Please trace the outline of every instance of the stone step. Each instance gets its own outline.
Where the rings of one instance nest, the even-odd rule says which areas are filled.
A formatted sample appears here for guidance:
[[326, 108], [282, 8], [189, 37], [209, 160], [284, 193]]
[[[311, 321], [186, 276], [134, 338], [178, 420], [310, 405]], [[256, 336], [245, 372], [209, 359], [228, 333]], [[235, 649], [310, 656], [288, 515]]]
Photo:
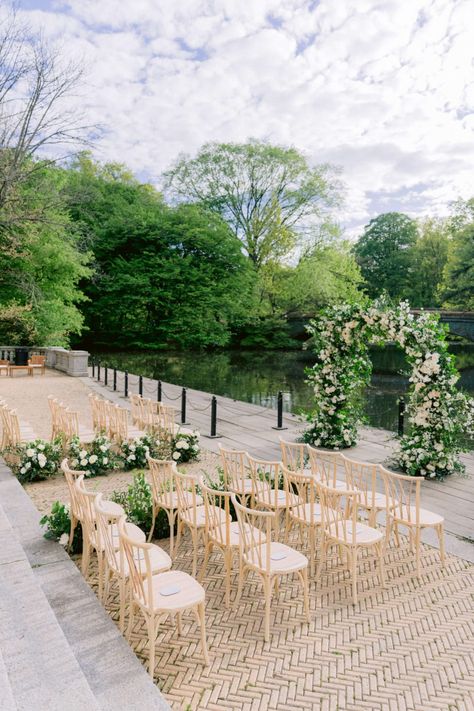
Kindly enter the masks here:
[[59, 544], [44, 539], [39, 523], [40, 515], [22, 487], [6, 466], [0, 462], [0, 594], [0, 647], [17, 711], [34, 709], [38, 711], [76, 711], [114, 711], [121, 709], [147, 711], [169, 711], [169, 706], [71, 559]]

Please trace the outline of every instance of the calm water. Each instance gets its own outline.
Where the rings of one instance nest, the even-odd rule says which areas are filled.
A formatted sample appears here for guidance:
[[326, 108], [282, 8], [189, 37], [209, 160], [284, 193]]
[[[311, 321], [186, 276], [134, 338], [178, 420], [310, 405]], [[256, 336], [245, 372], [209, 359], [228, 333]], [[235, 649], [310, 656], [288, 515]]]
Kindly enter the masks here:
[[[284, 392], [284, 409], [296, 413], [311, 407], [311, 391], [305, 382], [305, 368], [311, 366], [314, 361], [313, 355], [306, 351], [248, 351], [229, 350], [216, 352], [178, 352], [142, 353], [104, 352], [93, 354], [105, 364], [137, 374], [231, 398], [276, 408], [276, 397], [279, 390]], [[407, 379], [399, 374], [406, 366], [403, 353], [395, 347], [390, 346], [372, 351], [374, 370], [371, 386], [366, 390], [365, 410], [368, 421], [373, 426], [395, 430], [397, 425], [397, 398], [407, 390]], [[457, 344], [451, 347], [456, 354], [458, 367], [461, 371], [461, 387], [474, 394], [474, 344], [461, 345]]]

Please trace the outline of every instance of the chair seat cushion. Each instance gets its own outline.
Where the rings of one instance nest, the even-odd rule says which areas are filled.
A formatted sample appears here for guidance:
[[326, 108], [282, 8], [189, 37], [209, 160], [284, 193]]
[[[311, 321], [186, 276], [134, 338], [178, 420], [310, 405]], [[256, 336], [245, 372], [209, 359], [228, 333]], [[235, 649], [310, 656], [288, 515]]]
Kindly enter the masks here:
[[[169, 510], [178, 508], [178, 496], [176, 491], [163, 494], [163, 499], [156, 501], [156, 504], [161, 507], [165, 508]], [[192, 492], [183, 492], [183, 497], [184, 501], [189, 507], [193, 506], [194, 501], [198, 507], [203, 505], [203, 500], [201, 496], [197, 494], [193, 500]]]
[[[416, 506], [410, 506], [412, 507], [405, 506], [401, 507], [399, 506], [393, 510], [393, 518], [398, 522], [402, 524], [412, 525], [412, 526], [416, 525]], [[419, 512], [419, 518], [418, 523], [422, 526], [435, 526], [443, 523], [444, 519], [441, 515], [434, 513], [420, 507]]]
[[[229, 538], [228, 545], [237, 547], [241, 544], [242, 538], [238, 522], [235, 521], [230, 523], [229, 528]], [[225, 521], [218, 527], [218, 530], [214, 529], [210, 531], [210, 538], [221, 544], [227, 544], [226, 535], [226, 526]], [[263, 542], [266, 540], [266, 536], [255, 529], [254, 541], [258, 539], [257, 537], [260, 536], [260, 541]], [[251, 540], [251, 530], [252, 526], [245, 524], [245, 526], [247, 533], [246, 539]]]
[[[190, 524], [199, 528], [206, 526], [206, 509], [204, 505], [194, 507], [191, 506], [180, 513], [181, 519]], [[215, 517], [223, 524], [225, 524], [226, 518], [226, 514], [224, 510], [219, 507], [212, 507], [215, 513]]]
[[[186, 609], [194, 606], [203, 603], [205, 599], [205, 592], [203, 587], [191, 576], [181, 571], [169, 571], [153, 576], [152, 580], [153, 610], [173, 611], [173, 612]], [[161, 589], [165, 591], [174, 587], [180, 590], [174, 594], [168, 595], [160, 594]], [[145, 598], [144, 603], [148, 605], [148, 587], [145, 580], [144, 586]]]
[[272, 491], [265, 490], [256, 494], [255, 496], [257, 503], [268, 508], [274, 508], [278, 509], [296, 506], [302, 502], [297, 495], [282, 490]]
[[291, 507], [290, 512], [291, 517], [296, 520], [307, 524], [311, 523], [316, 524], [321, 523], [321, 509], [320, 504], [315, 502], [312, 504], [308, 502], [306, 503], [301, 503], [296, 506]]
[[235, 479], [231, 481], [229, 485], [229, 489], [233, 492], [240, 495], [244, 494], [249, 495], [253, 492], [253, 483], [251, 478], [245, 478], [239, 481]]
[[[308, 566], [308, 561], [307, 557], [298, 551], [282, 543], [276, 542], [272, 542], [270, 548], [270, 570], [271, 574], [284, 574], [293, 572], [304, 569]], [[244, 554], [244, 561], [262, 570], [265, 570], [267, 545], [264, 543], [248, 550]]]
[[359, 522], [356, 523], [355, 540], [353, 540], [353, 528], [352, 521], [346, 520], [344, 527], [342, 523], [335, 523], [330, 525], [327, 530], [330, 537], [347, 544], [370, 545], [377, 543], [382, 539], [384, 534], [378, 530], [367, 525]]
[[[161, 548], [157, 545], [153, 544], [149, 551], [149, 557], [152, 574], [156, 574], [167, 571], [172, 567], [172, 561], [169, 555]], [[146, 574], [145, 556], [143, 552], [136, 549], [134, 549], [134, 558], [137, 564], [137, 569], [144, 577]], [[130, 570], [127, 558], [124, 558], [123, 574], [128, 578]]]

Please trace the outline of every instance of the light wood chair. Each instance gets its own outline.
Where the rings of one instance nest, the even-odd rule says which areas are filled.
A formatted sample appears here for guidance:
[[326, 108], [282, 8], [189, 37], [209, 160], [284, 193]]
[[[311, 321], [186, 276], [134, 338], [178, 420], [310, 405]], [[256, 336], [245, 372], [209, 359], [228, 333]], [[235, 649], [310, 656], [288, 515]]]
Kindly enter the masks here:
[[369, 526], [375, 527], [377, 522], [377, 517], [380, 512], [386, 512], [388, 502], [386, 494], [377, 489], [384, 489], [384, 480], [378, 477], [379, 464], [361, 462], [349, 458], [342, 454], [341, 456], [344, 464], [347, 488], [359, 492], [358, 508], [366, 511], [368, 518]]
[[61, 413], [58, 399], [52, 395], [48, 395], [48, 405], [50, 410], [51, 418], [51, 441], [61, 435], [62, 424], [61, 419]]
[[379, 566], [379, 577], [381, 585], [385, 587], [384, 558], [384, 534], [375, 528], [358, 521], [358, 499], [360, 495], [358, 491], [344, 490], [328, 487], [321, 483], [317, 483], [322, 518], [321, 531], [322, 536], [321, 555], [316, 575], [316, 580], [320, 577], [322, 569], [327, 559], [327, 552], [331, 546], [336, 545], [347, 553], [352, 582], [352, 598], [353, 604], [357, 604], [358, 596], [357, 586], [358, 556], [363, 549], [375, 548], [375, 552]]
[[309, 468], [307, 447], [305, 443], [289, 442], [279, 438], [283, 465], [288, 469], [299, 472], [303, 472]]
[[205, 591], [199, 583], [186, 573], [179, 571], [170, 571], [158, 574], [153, 574], [150, 552], [152, 544], [137, 540], [124, 517], [119, 520], [120, 540], [127, 560], [130, 573], [131, 597], [128, 637], [133, 627], [136, 607], [140, 610], [146, 621], [148, 635], [149, 651], [148, 665], [150, 676], [154, 677], [156, 642], [160, 623], [168, 616], [177, 617], [178, 634], [181, 634], [181, 616], [184, 611], [189, 610], [193, 611], [200, 627], [202, 651], [205, 665], [209, 665], [209, 658], [206, 639], [205, 618]]
[[33, 375], [35, 371], [39, 371], [41, 375], [45, 375], [46, 357], [42, 355], [33, 355], [28, 359], [29, 373]]
[[289, 509], [290, 507], [299, 505], [301, 502], [296, 494], [285, 489], [280, 462], [256, 459], [247, 454], [253, 485], [253, 498], [256, 506], [275, 512], [274, 521], [274, 533], [278, 539], [280, 524], [280, 515], [284, 514], [286, 518], [286, 525], [288, 525]]
[[296, 495], [300, 503], [289, 507], [285, 531], [285, 540], [287, 544], [290, 531], [294, 524], [298, 524], [300, 535], [300, 541], [303, 545], [303, 532], [306, 532], [308, 540], [310, 553], [310, 572], [313, 577], [317, 534], [322, 524], [321, 511], [317, 496], [316, 482], [311, 472], [289, 469], [282, 464], [282, 470], [286, 493]]
[[[174, 529], [178, 512], [178, 496], [175, 485], [175, 477], [177, 473], [176, 463], [174, 461], [158, 460], [148, 456], [149, 474], [152, 494], [153, 516], [152, 526], [148, 538], [149, 542], [152, 538], [157, 517], [161, 509], [165, 510], [167, 515], [170, 528], [170, 554], [173, 559], [174, 553]], [[188, 506], [195, 504], [200, 507], [203, 503], [202, 497], [196, 492], [194, 499], [192, 493], [183, 490], [181, 500], [184, 507], [187, 501]]]
[[20, 421], [16, 411], [4, 406], [3, 409], [4, 427], [6, 432], [7, 446], [12, 447], [31, 442], [37, 439], [37, 436], [30, 424], [24, 421]]
[[110, 426], [114, 439], [118, 442], [128, 441], [143, 437], [146, 433], [145, 431], [129, 424], [128, 417], [128, 411], [118, 405], [111, 405], [109, 409]]
[[224, 478], [224, 484], [225, 488], [239, 496], [243, 504], [247, 505], [249, 497], [253, 496], [253, 481], [250, 471], [247, 458], [247, 454], [245, 450], [230, 450], [224, 449], [219, 443], [219, 452], [221, 459]]
[[137, 394], [130, 394], [129, 396], [131, 404], [131, 410], [132, 424], [137, 426], [144, 429], [144, 424], [142, 416], [142, 396]]
[[[97, 526], [94, 503], [97, 493], [88, 491], [84, 483], [84, 475], [82, 474], [75, 479], [76, 494], [80, 512], [80, 518], [82, 526], [83, 544], [81, 570], [84, 577], [88, 577], [92, 551], [96, 552], [98, 564], [98, 595], [101, 600], [103, 593], [104, 571], [104, 544], [100, 536]], [[124, 509], [118, 504], [113, 502], [108, 502], [111, 511], [115, 511], [117, 516], [124, 516]], [[119, 543], [118, 530], [114, 529], [113, 534], [117, 548], [119, 547]]]
[[8, 360], [4, 359], [0, 359], [0, 377], [3, 372], [7, 377], [9, 374], [10, 363]]
[[[309, 458], [309, 463], [311, 471], [316, 480], [330, 487], [343, 490], [349, 488], [345, 480], [345, 470], [341, 452], [334, 452], [315, 448], [307, 444], [307, 450]], [[339, 470], [344, 475], [342, 480], [338, 480], [337, 475]]]
[[[198, 489], [198, 482], [195, 476], [179, 472], [175, 469], [174, 474], [178, 504], [178, 523], [176, 547], [175, 554], [178, 550], [184, 529], [188, 528], [190, 532], [193, 546], [193, 570], [192, 575], [196, 577], [197, 567], [197, 551], [200, 538], [205, 545], [206, 541], [206, 510]], [[216, 512], [216, 518], [223, 524], [225, 524], [225, 511], [219, 508]]]
[[296, 574], [301, 582], [303, 589], [305, 614], [309, 623], [309, 611], [308, 559], [302, 554], [287, 545], [271, 541], [274, 514], [270, 511], [259, 511], [245, 507], [239, 503], [236, 496], [232, 494], [231, 499], [237, 513], [241, 545], [242, 567], [239, 577], [239, 585], [235, 605], [237, 606], [240, 599], [246, 575], [251, 571], [255, 572], [262, 580], [264, 593], [265, 605], [264, 638], [267, 643], [270, 638], [270, 623], [271, 601], [273, 587], [278, 585], [279, 577]]
[[70, 549], [72, 545], [74, 537], [74, 533], [78, 523], [82, 525], [80, 499], [75, 485], [79, 476], [85, 476], [85, 472], [83, 471], [71, 469], [67, 458], [63, 458], [61, 465], [61, 469], [64, 475], [68, 487], [69, 495], [69, 503], [70, 521], [71, 519], [68, 547]]
[[407, 527], [411, 546], [415, 553], [417, 577], [421, 576], [421, 533], [424, 528], [433, 528], [436, 532], [439, 543], [441, 565], [444, 567], [445, 561], [444, 518], [440, 515], [421, 508], [421, 487], [424, 481], [424, 477], [416, 477], [394, 473], [380, 465], [380, 473], [384, 481], [388, 501], [386, 513], [387, 518], [386, 529], [387, 542], [389, 542], [393, 530], [397, 546], [400, 543], [398, 527]]
[[62, 415], [63, 429], [67, 442], [69, 442], [74, 438], [78, 438], [81, 444], [90, 444], [97, 436], [94, 430], [87, 429], [80, 424], [78, 412], [72, 411], [67, 407], [63, 408]]
[[[116, 579], [119, 585], [120, 609], [120, 631], [124, 631], [125, 612], [127, 592], [127, 585], [130, 574], [129, 566], [122, 547], [117, 542], [118, 523], [123, 514], [118, 514], [115, 506], [109, 506], [111, 502], [104, 500], [103, 494], [99, 493], [94, 500], [96, 523], [98, 532], [104, 551], [104, 581], [103, 602], [105, 606], [109, 596], [111, 580]], [[168, 554], [157, 545], [152, 545], [149, 551], [152, 575], [169, 570], [173, 564]], [[133, 524], [128, 523], [128, 529], [138, 541], [145, 542], [145, 535], [142, 530]]]

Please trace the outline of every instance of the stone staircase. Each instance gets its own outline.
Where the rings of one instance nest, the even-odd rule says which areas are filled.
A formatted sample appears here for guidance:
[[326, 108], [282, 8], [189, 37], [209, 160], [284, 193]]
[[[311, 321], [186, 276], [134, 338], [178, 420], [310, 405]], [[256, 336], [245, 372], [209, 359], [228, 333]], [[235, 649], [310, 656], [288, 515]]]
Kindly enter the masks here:
[[72, 561], [59, 544], [44, 540], [38, 523], [40, 516], [27, 494], [5, 465], [0, 462], [0, 707], [2, 711], [115, 711], [163, 711], [170, 708]]

